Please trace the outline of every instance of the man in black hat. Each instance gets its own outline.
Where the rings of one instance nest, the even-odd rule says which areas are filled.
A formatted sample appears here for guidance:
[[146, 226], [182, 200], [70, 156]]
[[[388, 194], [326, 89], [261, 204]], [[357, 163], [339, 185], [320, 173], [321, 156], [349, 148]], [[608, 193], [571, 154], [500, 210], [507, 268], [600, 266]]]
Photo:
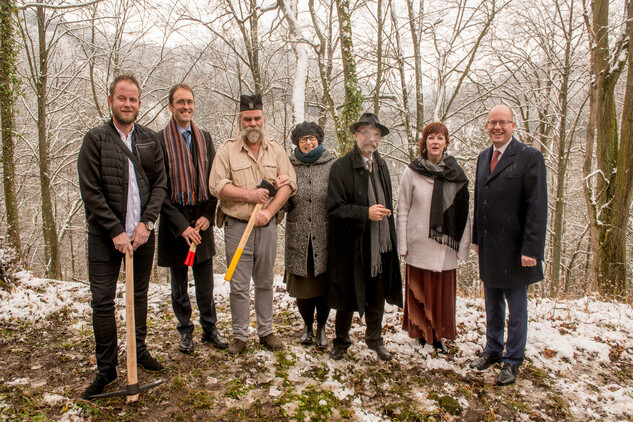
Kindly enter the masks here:
[[[255, 310], [260, 343], [270, 349], [279, 349], [284, 345], [273, 333], [272, 323], [273, 309], [273, 269], [276, 257], [277, 235], [276, 215], [287, 200], [296, 190], [295, 172], [285, 151], [277, 142], [268, 138], [265, 130], [261, 94], [240, 96], [239, 133], [237, 137], [226, 142], [219, 148], [213, 163], [209, 180], [209, 187], [212, 194], [221, 200], [218, 215], [218, 227], [224, 227], [227, 264], [231, 261], [251, 214], [258, 202], [263, 204], [262, 210], [258, 213], [254, 227], [231, 280], [230, 302], [232, 318], [233, 340], [227, 349], [230, 354], [235, 355], [244, 352], [248, 338], [249, 318], [249, 290], [252, 277], [255, 289]], [[277, 184], [278, 190], [275, 196], [271, 198], [267, 190], [256, 186], [263, 179]]]
[[382, 125], [373, 113], [364, 113], [358, 121], [349, 128], [356, 138], [353, 150], [333, 163], [329, 176], [328, 201], [329, 225], [328, 276], [329, 284], [327, 304], [336, 310], [336, 336], [330, 356], [336, 360], [341, 360], [352, 343], [349, 334], [354, 311], [358, 311], [361, 316], [365, 313], [366, 329], [365, 340], [368, 347], [376, 352], [379, 358], [385, 361], [391, 360], [392, 356], [383, 343], [382, 332], [382, 322], [385, 300], [389, 303], [402, 307], [402, 286], [397, 249], [395, 225], [392, 213], [392, 187], [388, 167], [377, 151], [381, 138], [389, 133], [389, 129]]

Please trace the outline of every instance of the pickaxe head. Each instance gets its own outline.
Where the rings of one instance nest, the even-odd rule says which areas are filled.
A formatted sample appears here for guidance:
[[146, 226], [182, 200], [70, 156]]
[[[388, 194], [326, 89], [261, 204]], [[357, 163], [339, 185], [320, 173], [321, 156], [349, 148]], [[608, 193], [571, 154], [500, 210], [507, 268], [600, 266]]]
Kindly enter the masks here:
[[269, 194], [270, 197], [274, 197], [276, 195], [277, 191], [277, 190], [274, 185], [269, 182], [265, 179], [261, 179], [261, 181], [257, 184], [257, 188], [262, 188], [268, 190]]

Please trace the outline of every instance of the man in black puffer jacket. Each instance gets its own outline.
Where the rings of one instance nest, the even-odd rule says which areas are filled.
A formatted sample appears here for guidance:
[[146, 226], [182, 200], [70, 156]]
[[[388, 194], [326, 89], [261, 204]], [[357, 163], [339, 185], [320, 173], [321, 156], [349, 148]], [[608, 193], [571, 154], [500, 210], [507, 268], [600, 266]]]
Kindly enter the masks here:
[[116, 379], [117, 353], [117, 337], [114, 302], [117, 281], [122, 258], [126, 252], [134, 253], [134, 302], [138, 364], [148, 371], [160, 371], [164, 367], [149, 354], [145, 346], [147, 306], [147, 295], [154, 254], [154, 223], [158, 217], [166, 191], [166, 178], [162, 151], [154, 131], [135, 123], [140, 105], [140, 85], [133, 75], [120, 75], [111, 83], [108, 101], [112, 111], [112, 120], [89, 131], [84, 138], [78, 158], [78, 170], [81, 194], [84, 202], [89, 234], [88, 239], [89, 278], [92, 297], [93, 327], [96, 343], [97, 377], [81, 396], [85, 400], [103, 392], [104, 387]]

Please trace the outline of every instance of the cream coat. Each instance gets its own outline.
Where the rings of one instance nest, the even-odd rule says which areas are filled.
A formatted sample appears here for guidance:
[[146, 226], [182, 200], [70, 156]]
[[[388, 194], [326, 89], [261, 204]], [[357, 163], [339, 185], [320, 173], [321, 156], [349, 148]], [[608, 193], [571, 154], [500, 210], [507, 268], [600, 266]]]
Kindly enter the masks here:
[[398, 245], [398, 253], [404, 257], [406, 263], [415, 267], [437, 272], [455, 269], [459, 260], [464, 261], [468, 260], [471, 241], [471, 222], [469, 217], [461, 240], [458, 252], [429, 238], [429, 221], [432, 193], [434, 180], [419, 174], [407, 167], [404, 171], [401, 180], [399, 192], [396, 216], [396, 221]]

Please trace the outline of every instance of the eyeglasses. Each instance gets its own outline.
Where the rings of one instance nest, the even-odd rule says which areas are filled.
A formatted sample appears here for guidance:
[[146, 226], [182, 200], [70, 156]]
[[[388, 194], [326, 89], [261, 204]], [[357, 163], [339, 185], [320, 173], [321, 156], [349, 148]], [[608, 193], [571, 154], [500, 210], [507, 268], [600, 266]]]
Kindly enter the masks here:
[[299, 143], [304, 144], [308, 143], [309, 142], [314, 143], [318, 143], [318, 139], [314, 136], [303, 136], [299, 141]]
[[193, 100], [185, 100], [181, 99], [176, 101], [175, 104], [179, 106], [182, 106], [186, 104], [186, 105], [191, 106], [195, 103], [194, 102]]
[[364, 131], [365, 132], [360, 132], [361, 135], [368, 139], [374, 139], [378, 140], [381, 139], [381, 134], [379, 133], [375, 133]]
[[493, 127], [497, 126], [498, 123], [501, 126], [505, 126], [509, 124], [514, 123], [513, 121], [503, 120], [490, 120], [486, 122], [489, 125]]

